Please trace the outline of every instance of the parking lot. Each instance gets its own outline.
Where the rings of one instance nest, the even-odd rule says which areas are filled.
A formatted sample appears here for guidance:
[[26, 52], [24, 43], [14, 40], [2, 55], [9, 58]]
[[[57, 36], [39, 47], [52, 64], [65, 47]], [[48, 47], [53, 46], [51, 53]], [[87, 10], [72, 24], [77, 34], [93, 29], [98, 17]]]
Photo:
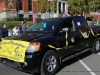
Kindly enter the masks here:
[[[56, 75], [100, 75], [100, 53], [96, 54], [94, 54], [90, 52], [87, 52], [83, 54], [74, 58], [67, 61], [62, 64], [64, 65], [61, 65], [59, 70], [58, 71]], [[33, 75], [35, 74], [31, 74], [23, 72], [17, 70], [6, 66], [0, 63], [0, 75]]]

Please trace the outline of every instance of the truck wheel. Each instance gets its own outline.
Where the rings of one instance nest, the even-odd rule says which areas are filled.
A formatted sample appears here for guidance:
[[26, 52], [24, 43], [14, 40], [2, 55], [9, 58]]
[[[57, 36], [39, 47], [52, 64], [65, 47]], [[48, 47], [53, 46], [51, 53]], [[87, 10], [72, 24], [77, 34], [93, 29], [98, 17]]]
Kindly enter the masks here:
[[47, 51], [44, 56], [41, 63], [41, 70], [40, 68], [41, 75], [54, 75], [56, 72], [58, 68], [59, 64], [59, 58], [56, 52], [52, 50], [48, 51]]
[[98, 37], [96, 40], [95, 38], [94, 44], [92, 50], [93, 53], [97, 53], [100, 52], [100, 39]]

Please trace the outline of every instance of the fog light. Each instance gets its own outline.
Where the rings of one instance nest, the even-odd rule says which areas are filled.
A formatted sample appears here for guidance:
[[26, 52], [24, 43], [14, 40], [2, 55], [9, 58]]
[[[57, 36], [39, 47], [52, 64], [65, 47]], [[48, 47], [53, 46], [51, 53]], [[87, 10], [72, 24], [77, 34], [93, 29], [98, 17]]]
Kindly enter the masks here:
[[27, 62], [24, 62], [23, 68], [24, 67], [26, 67], [28, 65]]

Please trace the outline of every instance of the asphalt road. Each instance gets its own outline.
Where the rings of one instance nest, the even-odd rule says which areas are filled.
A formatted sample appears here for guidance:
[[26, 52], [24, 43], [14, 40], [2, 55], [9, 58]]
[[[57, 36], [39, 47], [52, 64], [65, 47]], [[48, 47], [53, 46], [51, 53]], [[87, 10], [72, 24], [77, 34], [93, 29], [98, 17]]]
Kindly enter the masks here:
[[[94, 54], [90, 52], [86, 52], [88, 53], [85, 53], [81, 55], [67, 61], [63, 63], [63, 66], [62, 64], [56, 75], [100, 75], [100, 54], [98, 53], [99, 54]], [[31, 74], [23, 72], [17, 70], [6, 66], [0, 63], [0, 75], [33, 75], [35, 74]]]

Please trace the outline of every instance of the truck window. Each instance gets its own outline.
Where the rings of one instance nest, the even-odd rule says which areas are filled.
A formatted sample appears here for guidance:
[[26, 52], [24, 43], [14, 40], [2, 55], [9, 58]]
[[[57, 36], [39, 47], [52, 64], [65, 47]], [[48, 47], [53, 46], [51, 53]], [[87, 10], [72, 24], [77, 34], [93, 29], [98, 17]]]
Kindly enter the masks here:
[[78, 30], [81, 28], [82, 29], [87, 28], [85, 19], [83, 17], [81, 18], [75, 18], [74, 21], [77, 31]]
[[65, 21], [62, 25], [62, 31], [66, 31], [67, 29], [68, 32], [72, 32], [76, 30], [75, 29], [73, 19], [69, 19]]

